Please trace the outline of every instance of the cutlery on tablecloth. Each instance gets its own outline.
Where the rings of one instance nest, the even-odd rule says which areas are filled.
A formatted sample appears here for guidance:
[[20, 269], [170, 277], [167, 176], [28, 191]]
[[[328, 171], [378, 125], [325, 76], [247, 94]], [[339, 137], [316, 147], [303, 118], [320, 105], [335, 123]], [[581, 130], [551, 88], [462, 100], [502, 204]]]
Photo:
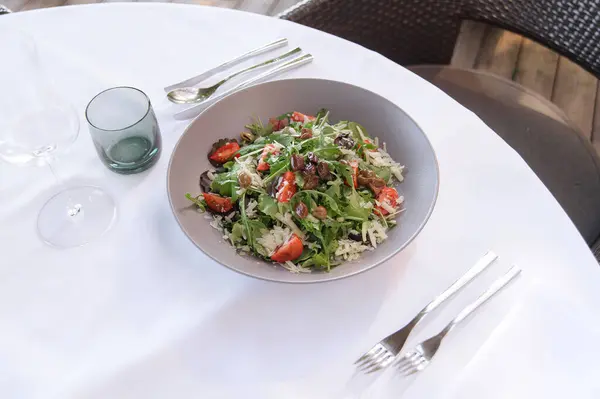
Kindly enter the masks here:
[[171, 85], [164, 88], [165, 92], [169, 92], [177, 88], [192, 86], [242, 61], [246, 59], [284, 46], [288, 44], [288, 39], [282, 38], [268, 44], [252, 50], [203, 73], [180, 82]]
[[401, 351], [407, 339], [410, 334], [421, 320], [436, 309], [443, 303], [454, 295], [495, 261], [498, 257], [494, 252], [490, 251], [479, 260], [473, 267], [457, 280], [447, 289], [433, 300], [426, 306], [407, 324], [399, 330], [383, 339], [364, 354], [355, 362], [359, 370], [368, 373], [374, 372], [384, 368], [391, 364], [395, 358]]
[[441, 332], [417, 345], [411, 350], [399, 357], [395, 364], [401, 374], [407, 376], [420, 371], [424, 369], [428, 366], [440, 347], [442, 341], [453, 328], [469, 316], [482, 305], [491, 298], [521, 273], [520, 269], [514, 265], [507, 273], [492, 284], [487, 291], [461, 311]]
[[183, 104], [194, 103], [206, 100], [216, 92], [223, 84], [236, 77], [244, 74], [279, 62], [289, 57], [302, 51], [300, 47], [298, 47], [290, 51], [279, 56], [236, 72], [221, 80], [212, 86], [203, 88], [185, 87], [177, 88], [167, 93], [167, 97], [172, 103]]
[[261, 74], [242, 82], [232, 88], [201, 102], [197, 103], [193, 106], [185, 109], [174, 114], [174, 119], [184, 120], [195, 116], [205, 107], [209, 104], [227, 96], [232, 93], [252, 84], [281, 73], [306, 64], [312, 62], [313, 58], [312, 54], [307, 54], [280, 65], [266, 71]]

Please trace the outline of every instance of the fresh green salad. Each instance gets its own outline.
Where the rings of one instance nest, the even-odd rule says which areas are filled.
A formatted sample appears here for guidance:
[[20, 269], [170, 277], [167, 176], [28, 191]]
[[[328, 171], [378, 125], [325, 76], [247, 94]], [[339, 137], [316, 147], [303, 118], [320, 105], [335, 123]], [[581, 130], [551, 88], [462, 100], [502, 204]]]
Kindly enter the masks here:
[[212, 145], [207, 158], [215, 168], [200, 174], [201, 194], [195, 196], [189, 193], [185, 196], [201, 210], [212, 213], [212, 225], [243, 255], [251, 254], [267, 261], [278, 263], [292, 272], [328, 271], [344, 262], [358, 259], [362, 252], [376, 249], [387, 237], [387, 231], [397, 225], [395, 218], [403, 211], [403, 198], [392, 185], [403, 181], [403, 167], [387, 153], [385, 144], [369, 137], [365, 129], [356, 122], [342, 121], [333, 124], [328, 120], [329, 113], [322, 109], [313, 117], [293, 111], [270, 119], [266, 125], [258, 120], [241, 133], [241, 144], [235, 139], [222, 139]]

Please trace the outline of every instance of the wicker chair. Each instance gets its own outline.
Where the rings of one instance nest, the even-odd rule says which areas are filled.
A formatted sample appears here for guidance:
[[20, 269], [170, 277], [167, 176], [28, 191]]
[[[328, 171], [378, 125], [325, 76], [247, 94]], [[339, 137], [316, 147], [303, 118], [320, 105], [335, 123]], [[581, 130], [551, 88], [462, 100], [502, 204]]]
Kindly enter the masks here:
[[516, 32], [539, 42], [574, 61], [595, 75], [600, 77], [600, 3], [596, 0], [377, 0], [306, 0], [278, 15], [280, 17], [348, 39], [378, 52], [403, 65], [432, 64], [449, 64], [462, 21], [471, 20], [483, 22]]
[[[380, 53], [400, 64], [408, 66], [423, 64], [446, 64], [450, 62], [461, 24], [465, 20], [484, 22], [518, 33], [537, 41], [580, 65], [595, 75], [600, 77], [600, 2], [596, 0], [346, 0], [305, 0], [278, 16], [351, 40]], [[414, 71], [475, 112], [524, 158], [561, 204], [589, 245], [600, 255], [600, 160], [588, 141], [582, 137], [558, 108], [548, 101], [511, 81], [493, 75], [438, 66], [433, 67], [409, 67]], [[507, 102], [509, 93], [529, 96], [548, 112], [543, 113], [524, 108], [521, 104]], [[488, 91], [500, 90], [498, 96]], [[481, 92], [482, 87], [489, 92]]]

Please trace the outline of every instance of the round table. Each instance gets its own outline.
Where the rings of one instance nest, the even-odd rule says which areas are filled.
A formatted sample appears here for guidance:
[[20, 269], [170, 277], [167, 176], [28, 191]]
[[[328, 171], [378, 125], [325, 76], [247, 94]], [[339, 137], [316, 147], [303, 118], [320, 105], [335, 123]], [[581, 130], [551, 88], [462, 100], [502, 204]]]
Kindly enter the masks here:
[[[91, 96], [110, 86], [129, 85], [143, 89], [152, 99], [162, 129], [164, 152], [156, 166], [141, 175], [123, 176], [110, 173], [99, 161], [85, 127], [69, 153], [61, 156], [55, 168], [65, 184], [84, 182], [99, 185], [112, 194], [118, 203], [118, 221], [108, 235], [85, 246], [68, 250], [50, 249], [35, 236], [35, 220], [42, 203], [57, 187], [48, 170], [0, 165], [0, 390], [5, 398], [322, 398], [399, 396], [396, 375], [380, 378], [363, 389], [354, 388], [353, 360], [383, 337], [399, 328], [491, 248], [500, 256], [499, 261], [418, 329], [410, 343], [436, 332], [514, 263], [523, 269], [522, 277], [450, 336], [429, 368], [400, 389], [407, 398], [467, 398], [598, 397], [600, 368], [593, 355], [600, 352], [600, 323], [596, 315], [600, 304], [600, 268], [568, 217], [523, 160], [476, 116], [429, 83], [383, 57], [344, 40], [288, 22], [235, 11], [194, 6], [155, 4], [103, 4], [18, 13], [0, 17], [0, 23], [29, 31], [37, 41], [50, 76], [82, 113]], [[354, 83], [387, 97], [409, 113], [429, 136], [439, 159], [441, 183], [438, 202], [428, 225], [408, 248], [388, 262], [367, 273], [331, 283], [301, 286], [265, 282], [239, 275], [211, 261], [185, 238], [172, 216], [165, 191], [166, 171], [171, 150], [187, 123], [174, 120], [162, 88], [281, 36], [315, 56], [315, 62], [284, 77], [320, 77]]]

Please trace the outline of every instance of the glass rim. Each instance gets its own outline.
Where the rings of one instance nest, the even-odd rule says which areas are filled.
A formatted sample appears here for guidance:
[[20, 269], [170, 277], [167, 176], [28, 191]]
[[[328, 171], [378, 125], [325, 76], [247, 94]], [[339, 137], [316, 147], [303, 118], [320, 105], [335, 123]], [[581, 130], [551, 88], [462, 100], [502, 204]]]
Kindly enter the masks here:
[[[116, 132], [126, 130], [136, 125], [146, 118], [149, 113], [151, 109], [151, 102], [149, 98], [146, 93], [139, 89], [131, 86], [116, 86], [104, 90], [96, 94], [88, 103], [85, 110], [85, 117], [88, 124], [97, 129], [102, 131], [109, 132]], [[128, 126], [122, 128], [114, 129], [107, 129], [99, 127], [90, 121], [88, 114], [89, 108], [93, 101], [101, 95], [107, 92], [119, 89], [127, 89], [134, 90], [140, 93], [145, 97], [147, 109], [143, 116], [133, 123]]]

